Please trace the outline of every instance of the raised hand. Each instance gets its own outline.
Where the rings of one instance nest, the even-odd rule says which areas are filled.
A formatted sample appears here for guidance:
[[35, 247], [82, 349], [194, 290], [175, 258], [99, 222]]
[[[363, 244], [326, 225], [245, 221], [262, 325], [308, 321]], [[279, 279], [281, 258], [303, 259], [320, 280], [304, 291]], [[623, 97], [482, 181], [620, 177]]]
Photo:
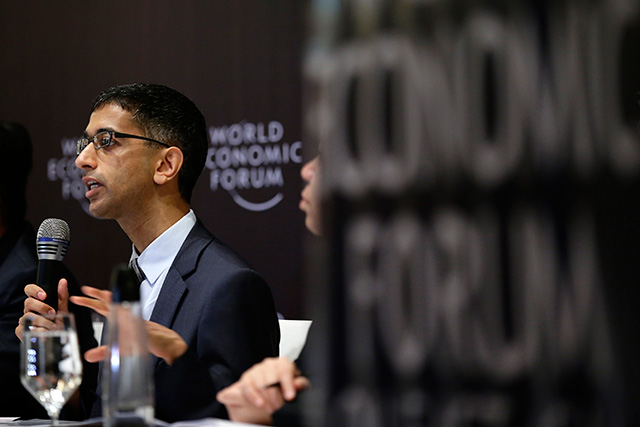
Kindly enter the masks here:
[[102, 290], [88, 286], [82, 286], [81, 291], [89, 297], [77, 296], [71, 296], [70, 301], [74, 304], [90, 308], [103, 316], [108, 316], [112, 299], [112, 292], [107, 290]]

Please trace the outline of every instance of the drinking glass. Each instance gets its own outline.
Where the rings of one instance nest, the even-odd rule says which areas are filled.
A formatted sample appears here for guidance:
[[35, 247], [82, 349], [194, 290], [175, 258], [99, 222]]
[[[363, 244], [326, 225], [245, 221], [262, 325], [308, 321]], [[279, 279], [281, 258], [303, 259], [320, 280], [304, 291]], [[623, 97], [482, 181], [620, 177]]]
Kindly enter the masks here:
[[58, 424], [60, 412], [68, 399], [79, 386], [82, 378], [82, 366], [73, 314], [59, 313], [51, 316], [39, 316], [26, 320], [24, 326], [21, 353], [21, 381], [23, 385], [40, 403], [46, 410], [54, 426]]

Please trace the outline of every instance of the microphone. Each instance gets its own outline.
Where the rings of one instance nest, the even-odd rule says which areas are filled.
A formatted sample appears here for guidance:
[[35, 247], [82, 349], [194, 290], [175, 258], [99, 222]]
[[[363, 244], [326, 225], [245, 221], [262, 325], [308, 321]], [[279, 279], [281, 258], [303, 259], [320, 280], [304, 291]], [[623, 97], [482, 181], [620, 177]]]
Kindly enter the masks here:
[[36, 284], [42, 288], [47, 294], [45, 302], [55, 310], [57, 310], [58, 295], [57, 289], [59, 280], [62, 278], [62, 262], [67, 251], [70, 241], [70, 230], [68, 225], [64, 220], [53, 218], [48, 218], [43, 221], [38, 229], [36, 243], [38, 259], [39, 259]]

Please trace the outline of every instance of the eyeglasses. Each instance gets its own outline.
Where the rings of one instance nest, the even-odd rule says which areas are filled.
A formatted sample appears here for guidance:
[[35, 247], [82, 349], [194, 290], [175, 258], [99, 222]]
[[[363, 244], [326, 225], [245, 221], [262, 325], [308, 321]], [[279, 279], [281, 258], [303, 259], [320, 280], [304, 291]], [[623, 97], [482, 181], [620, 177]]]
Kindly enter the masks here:
[[105, 130], [98, 133], [92, 137], [88, 138], [80, 138], [77, 142], [76, 152], [78, 156], [85, 148], [88, 144], [93, 143], [96, 150], [115, 144], [113, 138], [128, 138], [139, 139], [157, 143], [165, 147], [170, 147], [172, 146], [157, 140], [141, 136], [118, 132], [109, 130]]

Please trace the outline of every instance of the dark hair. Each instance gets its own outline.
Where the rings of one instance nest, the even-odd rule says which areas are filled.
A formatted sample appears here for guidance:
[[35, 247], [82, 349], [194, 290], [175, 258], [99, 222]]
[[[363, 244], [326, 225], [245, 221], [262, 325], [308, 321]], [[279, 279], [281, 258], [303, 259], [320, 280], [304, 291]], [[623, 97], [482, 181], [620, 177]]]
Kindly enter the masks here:
[[28, 177], [32, 169], [32, 143], [28, 132], [25, 127], [15, 122], [0, 120], [0, 149], [8, 160], [0, 169], [0, 214], [3, 223], [8, 229], [25, 220], [27, 206], [26, 197], [26, 189]]
[[115, 104], [131, 113], [134, 122], [140, 126], [146, 136], [180, 148], [184, 156], [184, 162], [178, 176], [178, 181], [180, 194], [186, 201], [190, 202], [193, 189], [199, 176], [204, 168], [208, 147], [208, 136], [204, 116], [192, 101], [178, 91], [162, 85], [137, 83], [112, 87], [104, 91], [93, 101], [92, 112], [106, 104]]

